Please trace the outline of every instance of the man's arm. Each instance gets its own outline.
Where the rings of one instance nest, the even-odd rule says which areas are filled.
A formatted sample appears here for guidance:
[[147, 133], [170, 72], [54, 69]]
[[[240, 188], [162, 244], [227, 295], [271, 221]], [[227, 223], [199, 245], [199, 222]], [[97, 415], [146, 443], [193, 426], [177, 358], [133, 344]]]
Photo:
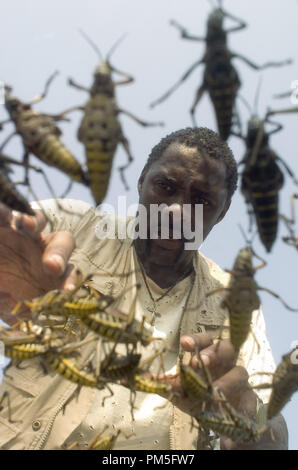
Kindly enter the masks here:
[[70, 257], [75, 245], [74, 237], [69, 233], [64, 231], [52, 233], [45, 236], [42, 232], [47, 222], [46, 218], [41, 211], [37, 211], [36, 216], [29, 216], [11, 212], [8, 208], [0, 204], [0, 302], [1, 317], [6, 323], [15, 324], [16, 318], [9, 313], [18, 301], [35, 297], [43, 294], [49, 290], [56, 288], [73, 288], [76, 277], [75, 273], [76, 268], [68, 263]]

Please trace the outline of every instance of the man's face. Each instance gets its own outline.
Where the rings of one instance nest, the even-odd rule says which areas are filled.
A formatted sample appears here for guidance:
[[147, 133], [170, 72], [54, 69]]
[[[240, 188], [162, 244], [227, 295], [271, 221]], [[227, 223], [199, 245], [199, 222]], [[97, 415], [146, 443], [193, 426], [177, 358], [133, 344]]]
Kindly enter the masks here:
[[[142, 174], [139, 181], [140, 198], [139, 203], [147, 208], [147, 224], [150, 228], [150, 204], [163, 204], [170, 206], [175, 205], [176, 210], [181, 214], [181, 222], [183, 215], [183, 205], [187, 204], [191, 206], [190, 222], [192, 230], [198, 229], [195, 225], [195, 204], [203, 204], [203, 238], [205, 239], [212, 227], [223, 218], [230, 204], [228, 199], [225, 181], [226, 169], [223, 163], [207, 156], [202, 157], [196, 148], [173, 142], [163, 153], [160, 159], [152, 165], [147, 172]], [[174, 264], [181, 256], [186, 258], [192, 256], [194, 252], [184, 251], [185, 239], [162, 239], [160, 235], [158, 239], [147, 240], [147, 254], [155, 264]]]

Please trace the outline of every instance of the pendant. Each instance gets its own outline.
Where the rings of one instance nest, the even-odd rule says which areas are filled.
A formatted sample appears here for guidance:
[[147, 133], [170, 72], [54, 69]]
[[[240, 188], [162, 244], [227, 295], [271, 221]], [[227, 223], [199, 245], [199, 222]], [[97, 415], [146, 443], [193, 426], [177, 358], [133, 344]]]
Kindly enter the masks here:
[[147, 307], [147, 309], [151, 314], [152, 312], [153, 317], [161, 317], [161, 314], [157, 311], [157, 307], [155, 303], [153, 306], [154, 307]]

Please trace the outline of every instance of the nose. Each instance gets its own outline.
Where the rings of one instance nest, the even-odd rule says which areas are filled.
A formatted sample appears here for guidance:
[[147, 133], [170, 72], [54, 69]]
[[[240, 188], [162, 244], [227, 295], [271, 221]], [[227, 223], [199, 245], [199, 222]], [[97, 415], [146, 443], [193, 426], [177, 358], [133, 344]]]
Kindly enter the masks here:
[[183, 204], [177, 203], [173, 203], [173, 204], [165, 206], [162, 212], [164, 217], [162, 218], [164, 221], [168, 220], [171, 230], [172, 228], [174, 238], [180, 238], [181, 236], [183, 224]]

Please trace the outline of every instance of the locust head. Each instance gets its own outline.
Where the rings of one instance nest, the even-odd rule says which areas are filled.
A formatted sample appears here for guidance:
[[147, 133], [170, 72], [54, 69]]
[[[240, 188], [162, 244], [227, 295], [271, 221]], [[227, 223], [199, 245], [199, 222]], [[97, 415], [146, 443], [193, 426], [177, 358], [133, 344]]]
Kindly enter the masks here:
[[[247, 133], [246, 142], [247, 140], [247, 146], [248, 148], [252, 148], [254, 146], [260, 132], [262, 132], [262, 127], [264, 123], [265, 122], [256, 115], [252, 115], [248, 122]], [[267, 137], [265, 132], [263, 128], [263, 135], [261, 139], [260, 144], [261, 146], [266, 144], [267, 140]]]
[[94, 76], [94, 83], [91, 92], [91, 94], [103, 93], [112, 96], [114, 95], [114, 85], [112, 79], [112, 68], [108, 62], [109, 61], [102, 61], [99, 66], [95, 69]]
[[223, 27], [224, 14], [222, 10], [219, 8], [215, 8], [211, 13], [208, 18], [207, 25], [207, 42], [210, 43], [216, 42], [223, 43], [226, 41], [226, 35], [225, 31]]
[[5, 85], [5, 106], [12, 120], [15, 120], [18, 116], [21, 111], [28, 108], [28, 105], [25, 104], [20, 101], [16, 96], [11, 93], [12, 91], [12, 87], [7, 85]]
[[233, 271], [234, 272], [239, 275], [245, 275], [252, 276], [254, 273], [254, 269], [252, 264], [253, 252], [252, 248], [250, 247], [247, 247], [240, 249], [234, 264]]

